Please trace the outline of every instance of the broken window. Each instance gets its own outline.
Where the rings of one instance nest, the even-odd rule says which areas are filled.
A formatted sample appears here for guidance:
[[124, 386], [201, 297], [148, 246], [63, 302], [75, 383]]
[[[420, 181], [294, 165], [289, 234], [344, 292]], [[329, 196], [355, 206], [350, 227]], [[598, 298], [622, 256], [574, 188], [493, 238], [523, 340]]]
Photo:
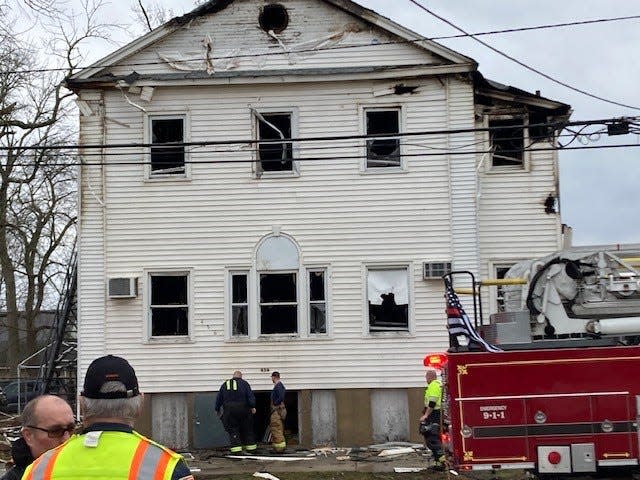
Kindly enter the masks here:
[[231, 274], [231, 300], [232, 336], [248, 336], [248, 288], [247, 290], [248, 277], [247, 273], [237, 273], [235, 272]]
[[[385, 138], [367, 139], [366, 148], [367, 168], [401, 167], [400, 140], [398, 137], [392, 138]], [[396, 135], [400, 133], [400, 108], [392, 109], [371, 109], [365, 110], [366, 131], [366, 135], [391, 136]]]
[[[292, 137], [292, 112], [266, 113], [262, 113], [256, 112], [258, 141], [258, 164], [257, 168], [259, 173], [266, 172], [292, 172], [294, 167], [293, 156], [293, 143], [290, 141], [278, 141], [281, 140], [290, 140]], [[270, 142], [262, 142], [267, 139]]]
[[311, 270], [308, 272], [309, 290], [309, 330], [310, 334], [323, 334], [327, 333], [326, 318], [326, 295], [325, 270]]
[[184, 273], [152, 273], [150, 277], [150, 299], [151, 333], [151, 337], [174, 336], [188, 336], [189, 310], [188, 274]]
[[503, 118], [499, 119], [490, 119], [489, 122], [492, 156], [492, 167], [503, 168], [524, 168], [525, 130], [525, 126], [523, 118]]
[[409, 331], [409, 302], [408, 269], [404, 268], [369, 268], [367, 272], [367, 283], [369, 328], [369, 332], [398, 331]]
[[295, 272], [289, 272], [285, 273], [261, 273], [259, 277], [260, 329], [260, 334], [295, 334], [298, 330], [297, 313], [298, 309], [297, 298], [297, 281]]
[[185, 175], [185, 149], [183, 144], [185, 140], [185, 119], [182, 117], [150, 117], [150, 123], [151, 141], [152, 145], [151, 150], [151, 176], [168, 175]]

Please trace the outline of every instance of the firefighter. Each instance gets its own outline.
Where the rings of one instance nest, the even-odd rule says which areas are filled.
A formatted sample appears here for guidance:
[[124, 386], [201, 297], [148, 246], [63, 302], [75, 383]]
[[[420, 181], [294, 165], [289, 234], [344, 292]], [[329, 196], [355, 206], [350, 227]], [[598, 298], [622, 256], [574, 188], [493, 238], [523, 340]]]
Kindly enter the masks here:
[[[143, 398], [134, 369], [124, 358], [108, 355], [94, 360], [87, 369], [82, 393], [79, 398], [81, 411], [83, 415], [83, 429], [81, 433], [71, 436], [65, 443], [42, 454], [25, 472], [23, 478], [31, 480], [98, 479], [124, 480], [131, 479], [149, 480], [154, 479], [177, 480], [193, 480], [190, 470], [182, 457], [169, 449], [145, 437], [133, 430], [134, 421], [142, 412]], [[47, 430], [50, 435], [58, 435], [60, 430], [71, 428], [71, 424], [62, 423], [59, 428]]]
[[222, 420], [223, 425], [230, 437], [230, 453], [240, 453], [244, 449], [248, 453], [254, 452], [257, 447], [254, 439], [253, 424], [253, 416], [256, 412], [254, 394], [248, 382], [242, 379], [242, 372], [237, 370], [233, 373], [233, 377], [222, 384], [216, 399], [215, 411]]
[[285, 388], [283, 384], [280, 380], [280, 372], [274, 371], [271, 375], [272, 382], [275, 384], [271, 394], [270, 419], [271, 441], [273, 449], [276, 453], [281, 453], [285, 451], [286, 445], [286, 441], [284, 435], [284, 421], [287, 413], [284, 401], [285, 397]]
[[434, 464], [434, 468], [443, 468], [444, 464], [444, 458], [442, 446], [440, 438], [441, 413], [442, 391], [442, 385], [434, 370], [428, 370], [425, 376], [427, 385], [425, 389], [424, 400], [425, 407], [423, 414], [420, 418], [421, 428], [427, 446], [433, 454]]

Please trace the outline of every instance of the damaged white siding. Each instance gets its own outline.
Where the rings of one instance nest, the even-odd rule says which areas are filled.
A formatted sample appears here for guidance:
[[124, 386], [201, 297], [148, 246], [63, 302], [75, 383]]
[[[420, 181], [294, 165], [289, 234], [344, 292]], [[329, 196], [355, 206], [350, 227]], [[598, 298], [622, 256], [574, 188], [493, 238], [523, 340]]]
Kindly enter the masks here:
[[384, 65], [418, 65], [443, 63], [442, 59], [395, 36], [385, 32], [355, 17], [321, 2], [309, 0], [294, 0], [285, 2], [289, 17], [289, 25], [282, 33], [270, 35], [259, 27], [258, 18], [264, 2], [248, 1], [236, 1], [216, 14], [194, 19], [167, 38], [156, 43], [151, 48], [125, 59], [126, 66], [111, 69], [116, 74], [128, 74], [132, 69], [140, 73], [172, 73], [196, 70], [207, 70], [211, 73], [223, 71], [270, 70], [353, 67], [378, 67]]
[[[440, 282], [422, 280], [422, 262], [453, 258], [450, 209], [449, 160], [446, 156], [411, 156], [425, 150], [409, 141], [403, 147], [408, 155], [406, 172], [362, 173], [363, 141], [349, 140], [334, 148], [335, 142], [324, 142], [300, 148], [300, 177], [256, 179], [252, 172], [250, 152], [243, 147], [229, 153], [230, 146], [193, 149], [191, 180], [145, 181], [142, 151], [106, 158], [105, 181], [105, 258], [108, 277], [133, 276], [140, 278], [140, 295], [134, 300], [107, 300], [104, 310], [104, 279], [94, 270], [82, 269], [82, 282], [95, 308], [83, 308], [83, 323], [101, 325], [105, 351], [119, 351], [135, 364], [145, 390], [152, 392], [209, 390], [237, 367], [259, 386], [267, 386], [260, 369], [265, 367], [286, 370], [289, 389], [387, 386], [406, 387], [422, 382], [421, 358], [427, 350], [441, 350], [446, 346]], [[261, 87], [259, 92], [249, 87], [181, 89], [158, 88], [147, 111], [184, 112], [190, 119], [192, 141], [247, 139], [251, 131], [251, 108], [297, 107], [299, 114], [300, 137], [362, 134], [361, 105], [398, 105], [406, 116], [406, 131], [440, 130], [464, 125], [472, 110], [468, 85], [456, 83], [449, 89], [436, 79], [419, 81], [421, 94], [374, 98], [370, 82], [319, 85], [311, 92], [303, 85]], [[255, 245], [277, 225], [300, 245], [302, 265], [328, 267], [330, 336], [316, 339], [225, 341], [226, 271], [250, 268]], [[144, 324], [147, 320], [146, 272], [178, 269], [192, 271], [193, 297], [192, 343], [146, 340]], [[365, 265], [408, 264], [411, 274], [410, 333], [374, 336], [366, 334], [365, 302], [362, 291]], [[107, 94], [107, 118], [118, 118], [118, 122], [107, 122], [106, 143], [127, 143], [142, 136], [145, 115], [115, 92]], [[442, 135], [424, 140], [426, 144], [443, 148], [448, 140]], [[92, 265], [103, 252], [85, 252], [85, 265]], [[97, 242], [101, 232], [84, 230], [82, 239]], [[319, 364], [332, 375], [309, 377]], [[446, 103], [459, 97], [458, 108], [449, 110]], [[381, 362], [387, 365], [384, 379], [378, 374]], [[158, 369], [158, 357], [171, 369]], [[330, 159], [304, 161], [319, 154]], [[85, 189], [83, 199], [92, 195]]]

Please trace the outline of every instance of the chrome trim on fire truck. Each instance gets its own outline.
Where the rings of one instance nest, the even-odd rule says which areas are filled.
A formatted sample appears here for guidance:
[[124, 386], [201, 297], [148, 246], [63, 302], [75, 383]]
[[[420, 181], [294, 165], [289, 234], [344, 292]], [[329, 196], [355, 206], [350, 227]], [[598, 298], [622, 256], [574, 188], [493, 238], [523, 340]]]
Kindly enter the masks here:
[[621, 466], [634, 465], [638, 465], [638, 459], [632, 459], [616, 459], [598, 460], [598, 466]]
[[505, 470], [518, 469], [535, 469], [535, 462], [518, 462], [520, 463], [496, 464], [467, 464], [462, 466], [470, 467], [472, 471], [473, 470], [490, 470], [501, 469]]
[[[532, 424], [501, 426], [473, 427], [473, 438], [487, 438], [510, 437], [528, 436], [569, 435], [594, 435], [602, 434], [600, 428], [601, 422], [575, 422], [577, 423], [549, 424], [538, 425]], [[611, 422], [611, 431], [605, 433], [623, 433], [636, 431], [633, 422], [625, 421]]]
[[582, 393], [560, 394], [537, 394], [525, 395], [503, 396], [472, 397], [459, 397], [455, 398], [455, 401], [467, 401], [490, 400], [515, 399], [542, 398], [574, 397], [590, 397], [596, 395], [602, 396], [617, 395], [628, 395], [629, 391], [623, 391], [619, 392], [592, 392]]

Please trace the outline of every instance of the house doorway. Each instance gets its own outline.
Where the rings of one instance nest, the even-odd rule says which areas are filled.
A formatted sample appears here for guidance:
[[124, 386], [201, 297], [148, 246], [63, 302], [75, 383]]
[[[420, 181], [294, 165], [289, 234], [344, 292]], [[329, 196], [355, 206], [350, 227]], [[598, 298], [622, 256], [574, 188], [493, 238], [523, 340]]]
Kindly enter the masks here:
[[[256, 402], [256, 413], [254, 417], [254, 427], [255, 437], [258, 444], [265, 443], [269, 443], [268, 438], [268, 429], [270, 418], [270, 399], [271, 391], [267, 392], [255, 392]], [[287, 391], [285, 395], [285, 404], [287, 411], [287, 415], [284, 424], [285, 437], [288, 445], [299, 445], [298, 404], [298, 391]]]

